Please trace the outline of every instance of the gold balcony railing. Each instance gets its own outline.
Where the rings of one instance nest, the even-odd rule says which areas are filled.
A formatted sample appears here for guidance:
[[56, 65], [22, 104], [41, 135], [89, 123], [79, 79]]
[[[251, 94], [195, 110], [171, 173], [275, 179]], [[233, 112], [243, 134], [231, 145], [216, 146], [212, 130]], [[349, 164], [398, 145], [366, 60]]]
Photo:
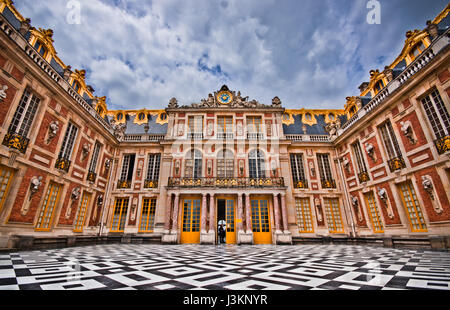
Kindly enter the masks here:
[[399, 156], [388, 161], [388, 165], [390, 169], [391, 172], [393, 172], [401, 170], [407, 167], [403, 158], [404, 157]]
[[322, 188], [325, 189], [335, 189], [337, 188], [336, 183], [337, 182], [333, 179], [321, 179]]
[[297, 189], [308, 189], [309, 185], [308, 186], [308, 181], [303, 179], [301, 180], [294, 180], [294, 188]]
[[69, 170], [71, 165], [71, 161], [65, 158], [58, 158], [55, 165], [56, 168], [67, 173]]
[[158, 180], [145, 180], [144, 183], [144, 188], [147, 189], [151, 189], [158, 188], [159, 183]]
[[29, 141], [30, 140], [18, 134], [14, 133], [7, 133], [5, 136], [3, 141], [3, 145], [8, 147], [8, 148], [17, 150], [22, 153], [25, 154], [28, 147]]
[[223, 188], [253, 188], [276, 187], [284, 187], [284, 178], [169, 178], [168, 187], [178, 187], [189, 188], [200, 187]]
[[131, 182], [132, 184], [131, 180], [119, 180], [117, 184], [117, 189], [130, 189], [131, 187]]
[[440, 155], [444, 154], [450, 150], [450, 135], [448, 135], [435, 140], [435, 145], [439, 154]]

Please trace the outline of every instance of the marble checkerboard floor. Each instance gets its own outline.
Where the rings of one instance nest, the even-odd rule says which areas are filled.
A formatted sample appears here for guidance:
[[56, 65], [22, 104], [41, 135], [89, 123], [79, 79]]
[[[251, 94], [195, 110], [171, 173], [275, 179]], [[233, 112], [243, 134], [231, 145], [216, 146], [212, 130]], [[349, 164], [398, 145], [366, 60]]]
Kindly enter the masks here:
[[116, 244], [40, 251], [20, 252], [0, 255], [0, 290], [90, 290], [94, 289], [119, 290], [171, 290], [176, 289], [189, 290], [193, 289], [226, 290], [306, 290], [313, 289], [332, 290], [336, 289], [355, 290], [436, 289], [436, 290], [450, 290], [450, 252], [439, 252], [420, 250], [406, 250], [359, 246], [314, 245], [296, 246], [216, 246], [182, 245], [169, 246], [159, 245], [130, 245]]

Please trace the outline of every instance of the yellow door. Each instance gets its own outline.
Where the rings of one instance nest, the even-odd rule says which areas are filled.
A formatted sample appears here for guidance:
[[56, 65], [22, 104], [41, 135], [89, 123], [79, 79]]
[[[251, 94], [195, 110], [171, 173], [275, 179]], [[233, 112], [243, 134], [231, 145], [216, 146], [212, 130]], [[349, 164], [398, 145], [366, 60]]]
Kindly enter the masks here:
[[234, 200], [226, 200], [226, 224], [227, 228], [226, 233], [226, 243], [229, 244], [235, 244], [236, 242], [236, 237], [235, 216], [236, 215], [235, 208], [235, 204]]
[[254, 240], [254, 244], [272, 244], [272, 239], [270, 225], [269, 209], [268, 200], [262, 199], [257, 199], [255, 200], [251, 200], [252, 218], [253, 236]]
[[181, 243], [183, 244], [187, 243], [194, 244], [200, 243], [200, 227], [201, 205], [201, 199], [184, 199], [183, 206], [183, 210], [182, 212], [183, 218], [181, 236]]

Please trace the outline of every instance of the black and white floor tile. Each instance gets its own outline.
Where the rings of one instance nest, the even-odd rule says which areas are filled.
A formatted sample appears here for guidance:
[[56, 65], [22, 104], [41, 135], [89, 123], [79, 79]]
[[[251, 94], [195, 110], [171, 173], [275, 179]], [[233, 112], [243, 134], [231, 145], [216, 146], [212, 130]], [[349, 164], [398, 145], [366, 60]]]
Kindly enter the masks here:
[[178, 245], [174, 246], [152, 245], [101, 245], [86, 247], [13, 253], [0, 255], [0, 290], [180, 290], [380, 290], [417, 289], [450, 290], [450, 253], [419, 250], [408, 250], [355, 246], [317, 245], [295, 246], [220, 246]]

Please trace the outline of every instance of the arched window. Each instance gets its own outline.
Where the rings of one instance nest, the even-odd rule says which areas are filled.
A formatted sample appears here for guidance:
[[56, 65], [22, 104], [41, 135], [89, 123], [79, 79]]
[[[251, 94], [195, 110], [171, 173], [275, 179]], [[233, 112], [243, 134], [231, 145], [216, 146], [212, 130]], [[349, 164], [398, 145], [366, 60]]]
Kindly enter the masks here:
[[356, 107], [357, 106], [352, 106], [349, 111], [350, 117], [351, 117], [357, 112]]
[[97, 112], [100, 116], [103, 115], [103, 109], [100, 105], [97, 109]]
[[375, 85], [374, 90], [376, 95], [377, 94], [385, 87], [383, 80], [379, 80]]
[[234, 177], [234, 154], [229, 150], [222, 150], [218, 153], [217, 160], [217, 177], [220, 178], [230, 178]]
[[416, 44], [411, 50], [409, 54], [411, 61], [413, 61], [425, 50], [425, 46], [424, 46], [423, 42], [419, 42], [421, 43]]
[[249, 174], [250, 178], [265, 178], [265, 165], [264, 154], [259, 150], [254, 150], [250, 152], [249, 157]]
[[185, 177], [188, 178], [193, 178], [197, 179], [202, 177], [202, 153], [198, 150], [191, 150], [191, 151], [187, 153], [186, 157], [185, 172]]

